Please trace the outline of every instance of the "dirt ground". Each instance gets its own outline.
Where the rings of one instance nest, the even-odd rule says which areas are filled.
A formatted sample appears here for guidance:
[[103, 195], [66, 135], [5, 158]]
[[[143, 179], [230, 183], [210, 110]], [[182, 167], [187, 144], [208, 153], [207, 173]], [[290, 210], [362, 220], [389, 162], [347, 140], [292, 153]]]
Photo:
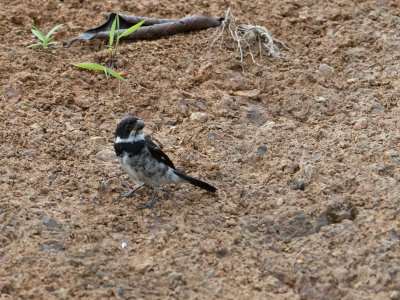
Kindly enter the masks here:
[[[0, 299], [105, 298], [136, 299], [400, 299], [400, 151], [400, 2], [393, 0], [347, 1], [343, 0], [223, 1], [72, 1], [15, 0], [0, 5], [0, 84], [1, 92], [0, 141]], [[104, 15], [114, 11], [148, 17], [179, 18], [194, 14], [223, 17], [228, 7], [241, 24], [263, 25], [291, 50], [278, 47], [282, 59], [264, 56], [261, 65], [255, 65], [246, 51], [243, 73], [235, 42], [226, 38], [222, 49], [209, 47], [215, 28], [156, 40], [121, 44], [117, 67], [129, 81], [106, 80], [103, 73], [77, 69], [71, 63], [82, 62], [104, 63], [108, 54], [103, 40], [79, 41], [71, 46], [45, 51], [25, 47], [35, 41], [28, 24], [47, 30], [58, 24], [65, 24], [57, 31], [56, 41], [65, 41], [105, 21]], [[152, 192], [144, 188], [136, 198], [117, 199], [118, 193], [126, 192], [133, 184], [121, 169], [113, 151], [114, 130], [118, 122], [128, 113], [146, 121], [145, 133], [160, 143], [178, 168], [219, 188], [216, 196], [188, 185], [162, 187], [153, 209], [137, 210], [138, 205], [150, 199]], [[199, 120], [194, 113], [205, 113]]]

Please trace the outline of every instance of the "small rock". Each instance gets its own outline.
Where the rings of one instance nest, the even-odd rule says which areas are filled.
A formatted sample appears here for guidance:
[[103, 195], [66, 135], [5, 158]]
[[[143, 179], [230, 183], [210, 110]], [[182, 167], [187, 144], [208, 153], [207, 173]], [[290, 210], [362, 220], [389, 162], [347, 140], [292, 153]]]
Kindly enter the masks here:
[[56, 175], [52, 173], [48, 175], [48, 179], [53, 180], [57, 178], [57, 175]]
[[357, 81], [357, 78], [351, 78], [346, 81], [348, 83], [353, 83]]
[[335, 69], [332, 67], [326, 64], [321, 64], [319, 67], [319, 73], [325, 77], [326, 78], [332, 78], [335, 74]]
[[65, 247], [60, 243], [56, 241], [49, 241], [48, 243], [44, 243], [42, 246], [42, 251], [44, 252], [48, 252], [52, 250], [57, 251], [55, 252], [64, 251], [65, 249]]
[[52, 286], [46, 286], [45, 289], [46, 291], [53, 292], [54, 291], [54, 287]]
[[294, 190], [299, 190], [304, 191], [306, 187], [306, 186], [305, 182], [301, 181], [302, 180], [293, 179], [288, 182], [288, 186], [292, 188]]
[[226, 248], [220, 248], [222, 249], [218, 249], [216, 252], [216, 256], [220, 258], [227, 256], [229, 254], [229, 250]]
[[64, 289], [65, 288], [60, 288], [58, 292], [58, 296], [61, 300], [62, 299], [66, 298], [68, 294], [68, 290]]
[[95, 155], [96, 159], [106, 162], [108, 162], [114, 160], [116, 156], [114, 151], [107, 149], [105, 149], [100, 151]]
[[279, 207], [284, 203], [284, 199], [282, 198], [277, 198], [276, 201], [276, 206]]
[[333, 274], [339, 281], [340, 282], [345, 282], [347, 279], [349, 275], [349, 270], [341, 266], [340, 266], [333, 269]]
[[13, 98], [17, 98], [19, 95], [18, 91], [17, 91], [14, 89], [10, 87], [8, 87], [4, 89], [4, 93], [3, 94], [6, 98], [7, 99]]
[[400, 299], [400, 292], [398, 291], [391, 291], [389, 294], [390, 299], [397, 300], [395, 299]]
[[317, 161], [321, 159], [322, 157], [322, 153], [316, 153], [313, 157], [312, 155], [312, 160]]
[[262, 146], [258, 146], [257, 149], [258, 153], [262, 156], [266, 153], [266, 149], [267, 150], [265, 145], [260, 145]]
[[44, 216], [42, 219], [43, 223], [49, 228], [53, 228], [57, 227], [58, 224], [57, 224], [55, 220], [54, 220], [49, 216]]
[[210, 277], [214, 275], [214, 271], [213, 270], [209, 270], [205, 272], [205, 275], [208, 277]]
[[75, 129], [71, 123], [70, 122], [66, 122], [65, 125], [67, 130], [69, 131], [73, 131]]
[[254, 89], [252, 90], [242, 91], [238, 91], [234, 92], [234, 95], [246, 97], [251, 98], [257, 98], [260, 94], [260, 90], [258, 89]]
[[236, 225], [236, 221], [234, 219], [230, 219], [228, 220], [227, 220], [225, 224], [226, 224], [227, 227], [231, 227]]
[[355, 123], [353, 127], [354, 130], [361, 130], [366, 128], [367, 127], [368, 119], [366, 118], [360, 118], [362, 119], [358, 119]]
[[127, 243], [126, 242], [122, 242], [121, 246], [123, 249], [127, 247]]
[[185, 282], [183, 273], [177, 272], [171, 272], [168, 277], [169, 277], [170, 281], [173, 283], [181, 282]]
[[378, 103], [374, 103], [372, 106], [372, 110], [377, 111], [375, 112], [383, 113], [385, 112], [385, 108], [380, 104]]
[[178, 121], [176, 120], [172, 121], [174, 120], [169, 120], [171, 121], [167, 121], [165, 124], [170, 126], [174, 126], [178, 124]]
[[202, 112], [195, 112], [193, 113], [192, 113], [190, 118], [192, 121], [196, 121], [201, 123], [205, 123], [208, 119], [208, 115], [206, 113]]
[[306, 178], [310, 181], [314, 178], [317, 173], [317, 169], [314, 165], [310, 164], [307, 164], [305, 167], [304, 171], [305, 173]]

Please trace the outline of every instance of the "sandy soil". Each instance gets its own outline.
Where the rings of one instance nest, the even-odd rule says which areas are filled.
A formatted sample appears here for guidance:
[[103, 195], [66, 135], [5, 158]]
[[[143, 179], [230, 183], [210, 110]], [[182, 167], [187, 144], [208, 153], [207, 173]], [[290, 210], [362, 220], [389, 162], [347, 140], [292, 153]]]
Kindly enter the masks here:
[[[2, 299], [100, 298], [143, 299], [340, 299], [400, 299], [400, 228], [399, 224], [400, 138], [400, 3], [393, 0], [339, 1], [290, 0], [282, 1], [118, 1], [69, 1], [17, 0], [0, 5], [0, 67], [1, 107], [0, 128], [0, 293]], [[77, 42], [70, 47], [43, 51], [25, 48], [35, 41], [29, 29], [29, 23], [45, 30], [63, 22], [55, 40], [65, 41], [104, 21], [104, 14], [118, 10], [122, 13], [152, 17], [178, 18], [193, 14], [204, 14], [215, 17], [224, 16], [229, 5], [240, 23], [266, 26], [273, 36], [286, 44], [290, 51], [279, 48], [283, 58], [264, 57], [262, 65], [253, 64], [247, 52], [244, 60], [245, 72], [241, 71], [240, 56], [233, 41], [227, 41], [223, 49], [208, 47], [216, 28], [157, 40], [122, 43], [117, 66], [130, 82], [122, 83], [115, 79], [106, 80], [103, 74], [81, 70], [71, 65], [75, 62], [104, 62], [108, 55], [103, 41]], [[152, 210], [136, 210], [139, 203], [150, 200], [151, 190], [143, 190], [137, 198], [117, 199], [117, 194], [128, 190], [132, 183], [122, 171], [113, 153], [113, 135], [116, 125], [128, 113], [146, 121], [145, 133], [157, 140], [179, 168], [216, 186], [219, 194], [213, 196], [189, 185], [163, 187]], [[190, 117], [197, 112], [205, 113], [208, 119], [200, 121]]]

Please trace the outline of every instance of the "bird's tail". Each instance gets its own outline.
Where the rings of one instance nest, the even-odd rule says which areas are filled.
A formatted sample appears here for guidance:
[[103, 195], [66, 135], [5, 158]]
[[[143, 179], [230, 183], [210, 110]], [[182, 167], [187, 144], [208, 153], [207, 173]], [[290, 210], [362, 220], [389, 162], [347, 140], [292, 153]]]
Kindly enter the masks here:
[[194, 185], [201, 188], [214, 193], [217, 189], [209, 184], [200, 180], [187, 175], [177, 170], [174, 170], [174, 173], [181, 178]]

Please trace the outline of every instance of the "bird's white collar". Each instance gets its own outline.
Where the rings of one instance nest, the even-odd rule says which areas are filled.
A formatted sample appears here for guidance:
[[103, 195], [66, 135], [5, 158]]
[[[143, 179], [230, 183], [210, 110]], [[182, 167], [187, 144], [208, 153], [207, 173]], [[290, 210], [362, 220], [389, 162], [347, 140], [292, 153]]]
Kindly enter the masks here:
[[142, 132], [134, 134], [136, 133], [133, 131], [132, 131], [129, 137], [124, 139], [118, 136], [116, 138], [115, 143], [130, 143], [140, 141], [145, 139], [144, 134]]

